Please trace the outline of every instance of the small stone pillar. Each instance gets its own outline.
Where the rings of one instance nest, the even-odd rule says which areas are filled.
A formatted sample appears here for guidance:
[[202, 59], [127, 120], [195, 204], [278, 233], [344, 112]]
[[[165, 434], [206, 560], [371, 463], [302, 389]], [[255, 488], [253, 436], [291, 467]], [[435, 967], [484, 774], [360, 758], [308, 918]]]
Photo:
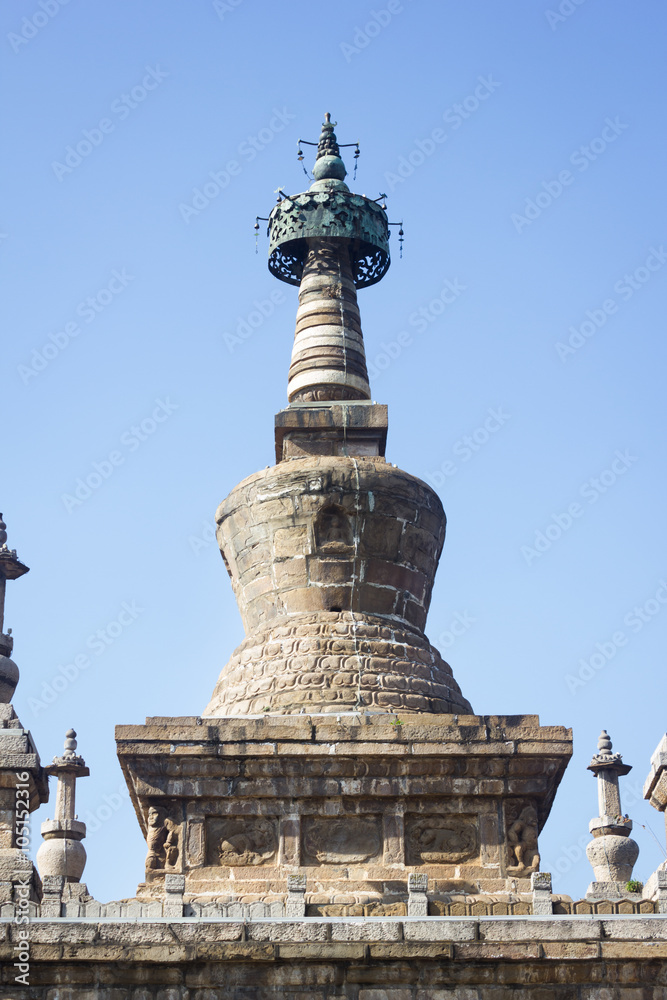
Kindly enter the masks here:
[[306, 874], [295, 873], [287, 875], [287, 897], [285, 907], [285, 916], [293, 918], [301, 918], [305, 917]]
[[164, 917], [179, 918], [183, 917], [185, 882], [185, 876], [182, 874], [166, 873], [164, 883], [165, 894], [163, 906], [163, 913]]
[[532, 907], [533, 915], [553, 915], [552, 889], [552, 881], [551, 874], [547, 872], [532, 872], [531, 877]]
[[632, 895], [626, 889], [626, 884], [632, 877], [632, 871], [639, 853], [638, 845], [629, 836], [632, 829], [632, 822], [627, 815], [622, 814], [618, 779], [620, 775], [626, 775], [633, 767], [622, 762], [622, 756], [618, 753], [612, 753], [612, 744], [607, 732], [603, 730], [598, 741], [598, 752], [593, 758], [588, 768], [597, 777], [599, 815], [590, 821], [589, 830], [595, 838], [588, 845], [586, 852], [594, 871], [595, 880], [588, 887], [587, 898], [615, 897]]
[[427, 894], [428, 884], [428, 874], [412, 872], [408, 874], [408, 902], [407, 907], [409, 916], [428, 916], [428, 898]]
[[63, 876], [66, 882], [80, 882], [86, 862], [86, 850], [81, 842], [86, 834], [86, 825], [75, 817], [75, 787], [77, 778], [89, 775], [89, 770], [82, 757], [76, 755], [76, 732], [70, 729], [66, 735], [63, 757], [54, 757], [53, 764], [45, 768], [46, 773], [58, 778], [54, 819], [43, 822], [40, 830], [44, 841], [37, 853], [36, 860], [41, 876]]
[[[644, 798], [648, 800], [653, 807], [664, 814], [667, 824], [667, 733], [662, 738], [651, 759], [651, 768], [643, 790]], [[644, 887], [643, 897], [657, 901], [659, 913], [667, 913], [667, 861], [664, 861], [648, 879]]]

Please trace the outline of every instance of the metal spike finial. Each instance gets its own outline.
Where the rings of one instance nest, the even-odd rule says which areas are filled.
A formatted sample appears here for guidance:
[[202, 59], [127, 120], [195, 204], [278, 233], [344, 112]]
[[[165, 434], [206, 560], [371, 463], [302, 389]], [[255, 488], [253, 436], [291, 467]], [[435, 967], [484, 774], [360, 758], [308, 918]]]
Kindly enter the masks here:
[[336, 123], [331, 121], [331, 116], [328, 111], [326, 114], [318, 144], [317, 159], [326, 156], [340, 157], [340, 150], [334, 130]]

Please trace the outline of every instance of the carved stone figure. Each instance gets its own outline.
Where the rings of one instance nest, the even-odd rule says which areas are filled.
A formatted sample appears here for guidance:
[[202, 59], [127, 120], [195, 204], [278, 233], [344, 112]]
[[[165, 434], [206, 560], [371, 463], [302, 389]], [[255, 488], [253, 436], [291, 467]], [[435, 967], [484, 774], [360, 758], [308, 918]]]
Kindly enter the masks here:
[[474, 820], [455, 816], [427, 816], [409, 819], [406, 826], [406, 841], [410, 863], [456, 863], [471, 857], [477, 852], [478, 841]]
[[539, 868], [540, 858], [538, 851], [537, 826], [537, 814], [535, 808], [529, 805], [522, 809], [509, 827], [508, 832], [509, 865], [519, 871], [537, 870]]
[[277, 840], [275, 827], [271, 820], [263, 817], [233, 818], [211, 821], [207, 833], [207, 838], [211, 845], [209, 852], [209, 862], [214, 861], [211, 852], [215, 851], [215, 861], [224, 866], [245, 866], [266, 864], [277, 852]]
[[319, 549], [324, 549], [330, 551], [339, 551], [353, 546], [352, 530], [348, 516], [344, 510], [335, 506], [329, 506], [322, 509], [318, 515], [315, 528], [317, 545]]
[[362, 862], [379, 854], [382, 844], [378, 817], [311, 817], [305, 824], [304, 845], [306, 853], [316, 862], [339, 864]]
[[166, 817], [163, 809], [152, 806], [148, 812], [147, 841], [148, 851], [146, 859], [146, 870], [159, 870], [169, 867], [173, 867], [177, 864], [179, 852], [179, 837], [178, 826], [172, 821]]

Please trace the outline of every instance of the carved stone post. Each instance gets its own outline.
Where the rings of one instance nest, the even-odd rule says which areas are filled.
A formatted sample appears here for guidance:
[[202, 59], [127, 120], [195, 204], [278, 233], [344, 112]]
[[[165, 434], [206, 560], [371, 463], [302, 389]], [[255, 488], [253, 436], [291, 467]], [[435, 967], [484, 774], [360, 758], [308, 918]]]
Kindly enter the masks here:
[[552, 892], [552, 883], [551, 874], [546, 872], [533, 872], [531, 876], [532, 906], [534, 915], [552, 915], [553, 911]]
[[639, 853], [638, 845], [629, 837], [632, 827], [632, 820], [622, 814], [618, 780], [620, 775], [626, 775], [632, 769], [630, 765], [624, 764], [620, 754], [612, 752], [612, 744], [607, 732], [603, 730], [598, 741], [598, 752], [593, 758], [588, 768], [597, 777], [599, 813], [589, 824], [589, 829], [594, 838], [587, 847], [587, 857], [594, 870], [595, 880], [589, 885], [587, 897], [621, 896], [628, 895], [626, 885], [632, 876], [632, 871]]
[[285, 908], [285, 916], [292, 918], [301, 918], [305, 917], [305, 908], [306, 874], [291, 874], [287, 876], [287, 898]]
[[75, 817], [75, 787], [77, 778], [90, 775], [83, 758], [75, 754], [77, 746], [75, 730], [69, 730], [66, 735], [63, 757], [54, 757], [53, 764], [45, 768], [46, 773], [58, 778], [54, 819], [42, 822], [41, 831], [44, 841], [37, 853], [36, 860], [41, 876], [63, 876], [67, 882], [80, 882], [86, 862], [86, 850], [81, 842], [86, 834], [86, 825]]
[[428, 916], [428, 899], [427, 895], [428, 881], [428, 874], [411, 872], [408, 876], [408, 902], [407, 907], [409, 916]]

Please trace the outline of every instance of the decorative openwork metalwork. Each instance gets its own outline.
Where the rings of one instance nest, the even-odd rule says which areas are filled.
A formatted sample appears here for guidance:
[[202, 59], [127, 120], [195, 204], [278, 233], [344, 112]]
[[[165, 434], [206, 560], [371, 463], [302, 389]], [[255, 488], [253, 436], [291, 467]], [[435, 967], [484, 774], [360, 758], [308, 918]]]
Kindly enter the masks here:
[[381, 279], [388, 269], [390, 261], [388, 242], [389, 232], [385, 209], [366, 197], [343, 190], [335, 189], [307, 192], [284, 199], [275, 206], [269, 218], [268, 225], [270, 239], [269, 252], [269, 268], [276, 277], [291, 284], [299, 284], [309, 238], [342, 239], [348, 240], [355, 283], [358, 288], [372, 285]]

